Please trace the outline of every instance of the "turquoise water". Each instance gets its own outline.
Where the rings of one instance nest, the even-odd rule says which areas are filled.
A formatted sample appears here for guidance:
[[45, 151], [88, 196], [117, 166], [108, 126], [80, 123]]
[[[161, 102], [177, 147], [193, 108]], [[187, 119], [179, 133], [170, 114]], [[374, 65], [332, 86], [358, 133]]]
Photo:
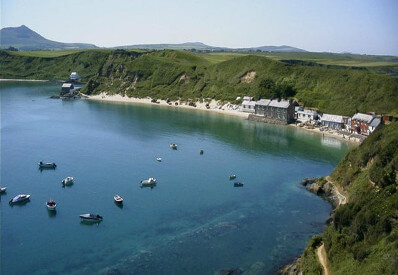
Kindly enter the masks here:
[[[92, 273], [118, 272], [140, 274], [212, 274], [223, 269], [238, 268], [260, 274], [271, 273], [301, 253], [311, 235], [320, 233], [331, 209], [328, 203], [306, 191], [299, 183], [303, 177], [328, 175], [350, 147], [346, 144], [290, 127], [270, 125], [212, 113], [157, 106], [105, 103], [80, 100], [56, 100], [48, 97], [59, 93], [59, 85], [47, 83], [7, 83], [1, 82], [1, 186], [8, 186], [7, 193], [1, 196], [1, 270], [3, 274]], [[101, 223], [90, 225], [80, 223], [79, 213], [99, 213], [105, 218]], [[8, 200], [19, 193], [31, 194], [30, 202], [23, 205], [9, 206]], [[139, 187], [139, 181], [150, 176], [158, 178], [158, 185], [152, 189]], [[56, 170], [39, 170], [37, 164], [40, 160], [57, 162]], [[57, 203], [56, 215], [50, 215], [44, 203], [53, 198]], [[245, 184], [243, 188], [234, 188], [228, 177], [236, 173], [237, 179]], [[74, 176], [74, 186], [62, 188], [61, 180], [67, 176]], [[112, 202], [114, 193], [124, 197], [124, 206], [120, 208]], [[178, 143], [178, 150], [171, 150], [168, 145], [173, 142]], [[157, 162], [155, 157], [162, 157], [162, 162]]]

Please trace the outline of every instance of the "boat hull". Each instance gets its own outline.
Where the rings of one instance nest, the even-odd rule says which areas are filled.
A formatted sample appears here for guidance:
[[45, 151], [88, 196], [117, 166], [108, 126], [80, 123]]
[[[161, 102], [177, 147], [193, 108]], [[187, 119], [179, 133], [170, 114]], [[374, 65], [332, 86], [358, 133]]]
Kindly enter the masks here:
[[56, 210], [56, 206], [52, 206], [46, 205], [48, 210], [52, 211]]
[[47, 163], [39, 162], [38, 164], [40, 169], [55, 169], [57, 165], [54, 163]]
[[25, 202], [29, 200], [30, 199], [30, 195], [19, 195], [15, 197], [8, 202], [11, 204], [13, 204]]
[[96, 222], [102, 221], [102, 216], [93, 214], [81, 214], [83, 215], [79, 215], [79, 216], [83, 221]]
[[114, 201], [117, 203], [123, 203], [123, 198], [122, 198], [119, 196], [114, 196]]
[[72, 177], [68, 177], [64, 179], [60, 182], [64, 185], [72, 185], [74, 182], [74, 178]]

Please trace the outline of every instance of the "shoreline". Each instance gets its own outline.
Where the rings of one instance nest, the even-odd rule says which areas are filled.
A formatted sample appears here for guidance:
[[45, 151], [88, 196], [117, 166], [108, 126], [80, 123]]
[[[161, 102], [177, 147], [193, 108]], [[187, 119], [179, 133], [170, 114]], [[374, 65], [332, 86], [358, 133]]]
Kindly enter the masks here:
[[[121, 96], [120, 94], [114, 95], [108, 95], [104, 92], [98, 95], [90, 96], [83, 94], [83, 98], [89, 100], [100, 101], [104, 102], [125, 103], [140, 104], [160, 106], [167, 107], [180, 108], [194, 110], [204, 111], [208, 112], [221, 114], [238, 117], [245, 119], [247, 119], [250, 113], [245, 113], [238, 110], [238, 108], [234, 110], [233, 107], [234, 105], [227, 103], [223, 105], [219, 105], [220, 103], [214, 99], [209, 102], [210, 108], [206, 108], [206, 102], [201, 102], [199, 101], [195, 102], [196, 107], [188, 105], [188, 103], [179, 101], [170, 101], [171, 104], [167, 103], [166, 100], [157, 100], [157, 103], [154, 103], [150, 97], [142, 98], [132, 98], [125, 96]], [[179, 105], [175, 105], [176, 102]]]
[[0, 82], [50, 82], [50, 80], [44, 80], [28, 79], [0, 79]]
[[[166, 100], [157, 100], [157, 103], [154, 103], [150, 97], [142, 98], [132, 98], [125, 96], [121, 96], [120, 94], [114, 95], [107, 95], [104, 91], [98, 95], [90, 95], [90, 96], [83, 94], [83, 98], [90, 100], [106, 102], [123, 103], [142, 104], [178, 108], [182, 108], [186, 109], [203, 111], [221, 114], [238, 117], [245, 119], [248, 119], [249, 113], [239, 111], [239, 107], [233, 110], [234, 105], [227, 103], [223, 105], [219, 105], [219, 101], [213, 99], [209, 103], [210, 108], [206, 108], [206, 102], [195, 101], [196, 107], [190, 106], [185, 102], [181, 102], [180, 100], [176, 101], [170, 101], [171, 104], [167, 103]], [[304, 130], [310, 133], [320, 134], [325, 137], [329, 137], [337, 139], [337, 140], [349, 143], [353, 145], [360, 145], [360, 140], [356, 138], [352, 138], [347, 135], [347, 137], [334, 131], [320, 131], [319, 128], [309, 129], [304, 127], [300, 127], [295, 124], [288, 124], [287, 126], [296, 128]], [[175, 105], [176, 102], [179, 104]]]
[[317, 128], [309, 129], [304, 126], [305, 127], [300, 127], [296, 124], [288, 124], [288, 126], [297, 128], [313, 133], [321, 135], [324, 137], [330, 137], [349, 143], [353, 145], [357, 145], [357, 146], [361, 143], [359, 139], [358, 138], [350, 137], [350, 134], [344, 135], [345, 134], [340, 134], [337, 132], [333, 130], [324, 131], [320, 131], [319, 128]]

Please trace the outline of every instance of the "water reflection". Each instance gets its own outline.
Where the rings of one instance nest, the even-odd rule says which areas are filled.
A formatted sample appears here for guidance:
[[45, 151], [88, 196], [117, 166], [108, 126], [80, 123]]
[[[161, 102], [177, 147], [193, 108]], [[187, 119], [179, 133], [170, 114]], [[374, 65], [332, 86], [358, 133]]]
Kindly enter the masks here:
[[56, 217], [57, 213], [57, 210], [47, 210], [48, 215], [51, 219], [52, 218]]
[[[98, 115], [94, 118], [110, 131], [115, 131], [127, 136], [137, 138], [146, 142], [159, 138], [159, 135], [168, 136], [172, 135], [207, 136], [220, 140], [233, 146], [238, 150], [244, 150], [252, 154], [264, 153], [282, 156], [290, 155], [317, 160], [321, 159], [320, 155], [327, 154], [331, 143], [322, 141], [320, 136], [314, 135], [292, 127], [276, 125], [270, 125], [265, 123], [250, 121], [234, 117], [220, 115], [194, 109], [190, 110], [160, 106], [134, 104], [84, 101], [90, 109]], [[341, 156], [335, 157], [334, 162], [338, 162], [349, 145], [340, 143], [335, 142], [335, 146], [344, 150]]]
[[89, 226], [96, 225], [98, 226], [102, 221], [103, 220], [81, 220], [80, 223], [80, 225], [85, 226]]
[[339, 148], [339, 150], [342, 146], [342, 142], [339, 140], [334, 138], [328, 137], [323, 137], [321, 140], [321, 144], [328, 147]]
[[123, 203], [119, 203], [115, 201], [114, 202], [114, 203], [118, 208], [123, 209], [124, 205]]
[[11, 203], [13, 202], [11, 202], [12, 198], [9, 202], [10, 207], [15, 207], [13, 206], [19, 207], [23, 206], [30, 202], [30, 199], [28, 199], [23, 201]]

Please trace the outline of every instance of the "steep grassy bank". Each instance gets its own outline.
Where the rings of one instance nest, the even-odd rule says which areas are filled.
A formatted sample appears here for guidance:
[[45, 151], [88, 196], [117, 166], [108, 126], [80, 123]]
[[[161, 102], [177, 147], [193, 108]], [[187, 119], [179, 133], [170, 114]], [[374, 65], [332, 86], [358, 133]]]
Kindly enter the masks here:
[[87, 50], [51, 57], [36, 57], [19, 53], [0, 51], [1, 78], [66, 79], [72, 70], [80, 73], [88, 84], [82, 90], [88, 94], [97, 94], [103, 91], [109, 94], [120, 94], [137, 97], [146, 97], [190, 100], [203, 99], [215, 99], [233, 102], [237, 96], [250, 95], [256, 97], [269, 97], [278, 95], [298, 99], [304, 106], [317, 108], [327, 113], [351, 115], [358, 111], [363, 112], [374, 111], [378, 113], [398, 115], [398, 79], [384, 75], [374, 74], [362, 69], [351, 69], [344, 67], [329, 68], [325, 66], [315, 66], [311, 63], [282, 62], [258, 55], [231, 55], [224, 60], [210, 60], [208, 55], [179, 51], [168, 50], [147, 52], [143, 51], [103, 50]]
[[[348, 153], [332, 173], [331, 177], [340, 190], [344, 190], [348, 198], [348, 203], [338, 207], [332, 217], [332, 222], [323, 233], [320, 239], [324, 242], [330, 264], [332, 274], [395, 274], [398, 269], [398, 180], [398, 122], [386, 126], [380, 127], [359, 146]], [[315, 262], [313, 246], [309, 246], [303, 254], [300, 265], [302, 270], [310, 273], [319, 273], [319, 267]]]

